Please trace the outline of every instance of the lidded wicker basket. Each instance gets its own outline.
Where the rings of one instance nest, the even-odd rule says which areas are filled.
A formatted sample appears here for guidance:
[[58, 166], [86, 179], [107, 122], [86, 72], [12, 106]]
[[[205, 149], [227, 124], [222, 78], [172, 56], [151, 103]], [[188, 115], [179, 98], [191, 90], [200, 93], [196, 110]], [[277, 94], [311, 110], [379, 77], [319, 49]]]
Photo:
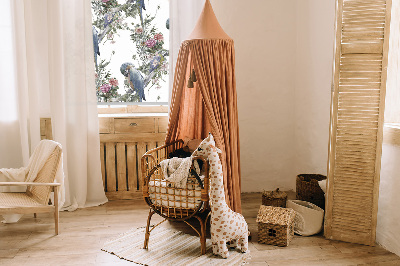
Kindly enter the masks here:
[[296, 178], [296, 199], [299, 200], [310, 202], [314, 204], [323, 209], [325, 209], [325, 198], [323, 190], [322, 190], [317, 182], [326, 179], [326, 176], [319, 174], [299, 174]]
[[258, 223], [258, 242], [260, 243], [274, 245], [283, 247], [288, 246], [294, 235], [294, 220], [297, 213], [292, 209], [261, 205], [258, 214], [256, 222]]
[[279, 190], [279, 188], [275, 189], [277, 190], [271, 191], [264, 191], [262, 195], [262, 205], [280, 207], [285, 208], [286, 206], [287, 197], [287, 193], [284, 192]]

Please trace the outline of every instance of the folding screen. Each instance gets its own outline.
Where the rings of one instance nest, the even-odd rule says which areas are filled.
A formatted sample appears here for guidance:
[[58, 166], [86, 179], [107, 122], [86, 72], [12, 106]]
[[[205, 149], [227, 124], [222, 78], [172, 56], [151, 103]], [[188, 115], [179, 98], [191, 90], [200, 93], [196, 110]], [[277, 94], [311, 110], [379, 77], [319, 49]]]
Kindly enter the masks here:
[[325, 227], [325, 237], [332, 239], [370, 245], [375, 243], [377, 215], [382, 134], [387, 68], [388, 43], [391, 5], [391, 0], [338, 0], [336, 12], [336, 38], [334, 72], [332, 95], [330, 137], [328, 172], [328, 185]]
[[205, 6], [193, 31], [188, 40], [184, 41], [181, 45], [175, 69], [174, 81], [171, 101], [169, 122], [166, 139], [166, 144], [178, 139], [190, 138], [203, 139], [211, 132], [215, 138], [216, 144], [222, 151], [221, 159], [224, 176], [224, 181], [227, 204], [236, 212], [241, 212], [241, 198], [239, 138], [235, 73], [235, 56], [233, 40], [225, 33], [219, 24], [212, 9], [210, 2], [206, 0]]

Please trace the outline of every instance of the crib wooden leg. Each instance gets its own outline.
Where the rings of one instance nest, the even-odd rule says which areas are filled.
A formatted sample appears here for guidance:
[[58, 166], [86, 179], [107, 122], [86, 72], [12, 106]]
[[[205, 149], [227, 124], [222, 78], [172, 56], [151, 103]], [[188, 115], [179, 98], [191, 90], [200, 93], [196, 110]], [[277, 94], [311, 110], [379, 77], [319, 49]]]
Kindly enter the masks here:
[[155, 212], [150, 208], [149, 214], [147, 222], [145, 237], [144, 243], [144, 247], [142, 248], [147, 249], [148, 249], [149, 238], [150, 234], [149, 230], [151, 218], [152, 216]]
[[199, 219], [201, 228], [200, 243], [201, 241], [201, 253], [203, 256], [206, 252], [206, 221], [201, 219]]
[[201, 253], [203, 256], [206, 252], [206, 228], [208, 216], [207, 215], [204, 219], [200, 216], [194, 216], [194, 218], [195, 218], [199, 221], [201, 230], [200, 233], [194, 228], [192, 227], [198, 233], [200, 238], [201, 249]]

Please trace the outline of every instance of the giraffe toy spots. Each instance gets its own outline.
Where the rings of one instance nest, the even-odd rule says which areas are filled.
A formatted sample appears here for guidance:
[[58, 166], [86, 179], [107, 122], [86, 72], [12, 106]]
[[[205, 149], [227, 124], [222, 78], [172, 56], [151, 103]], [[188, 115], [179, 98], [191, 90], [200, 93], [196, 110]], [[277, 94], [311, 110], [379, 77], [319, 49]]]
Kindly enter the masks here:
[[208, 137], [201, 142], [198, 148], [194, 151], [193, 156], [202, 156], [208, 159], [210, 167], [210, 193], [211, 215], [211, 235], [213, 254], [226, 258], [229, 256], [227, 242], [234, 242], [242, 252], [248, 252], [248, 226], [243, 216], [242, 215], [231, 210], [226, 203], [224, 189], [222, 165], [218, 154], [222, 151], [216, 147], [214, 139], [210, 132]]

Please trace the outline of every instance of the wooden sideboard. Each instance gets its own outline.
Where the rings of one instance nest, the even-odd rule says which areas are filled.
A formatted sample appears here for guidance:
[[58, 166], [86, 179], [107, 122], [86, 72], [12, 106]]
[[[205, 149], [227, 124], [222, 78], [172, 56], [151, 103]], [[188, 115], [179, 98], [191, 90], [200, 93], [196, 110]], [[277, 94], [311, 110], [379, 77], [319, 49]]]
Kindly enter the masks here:
[[[141, 169], [140, 159], [144, 153], [149, 150], [164, 144], [168, 121], [167, 113], [138, 113], [136, 114], [99, 114], [99, 121], [101, 169], [104, 188], [107, 196], [109, 200], [142, 198], [140, 177]], [[40, 125], [41, 139], [53, 139], [52, 135], [51, 118], [41, 118]]]
[[141, 189], [140, 176], [141, 170], [140, 159], [145, 152], [158, 146], [163, 145], [166, 133], [168, 122], [168, 117], [166, 113], [148, 115], [144, 114], [105, 115], [99, 115], [100, 146], [101, 158], [101, 169], [104, 186], [108, 200], [142, 198]]

